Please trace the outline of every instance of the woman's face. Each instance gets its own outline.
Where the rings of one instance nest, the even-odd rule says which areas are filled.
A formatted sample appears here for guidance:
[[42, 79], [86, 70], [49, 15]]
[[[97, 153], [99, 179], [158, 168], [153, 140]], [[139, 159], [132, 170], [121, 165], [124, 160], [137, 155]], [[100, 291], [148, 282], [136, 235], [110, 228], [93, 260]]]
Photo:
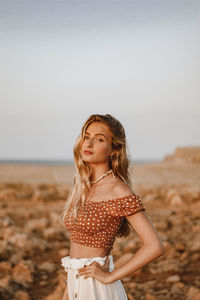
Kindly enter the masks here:
[[87, 127], [84, 138], [83, 143], [81, 147], [81, 152], [83, 161], [93, 164], [101, 163], [105, 163], [108, 162], [108, 158], [109, 156], [112, 152], [112, 135], [110, 131], [108, 126], [106, 124], [99, 122], [93, 122]]

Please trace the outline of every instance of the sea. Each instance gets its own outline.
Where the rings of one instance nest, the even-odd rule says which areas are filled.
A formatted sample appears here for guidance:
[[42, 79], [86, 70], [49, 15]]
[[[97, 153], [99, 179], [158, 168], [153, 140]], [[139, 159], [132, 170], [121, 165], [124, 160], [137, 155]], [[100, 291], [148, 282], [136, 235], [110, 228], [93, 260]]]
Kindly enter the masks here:
[[[0, 159], [0, 164], [16, 164], [41, 165], [72, 165], [75, 163], [71, 160], [53, 160], [35, 159]], [[133, 160], [132, 159], [131, 164], [139, 165], [153, 163], [157, 163], [162, 161], [162, 159], [140, 159], [138, 160]]]

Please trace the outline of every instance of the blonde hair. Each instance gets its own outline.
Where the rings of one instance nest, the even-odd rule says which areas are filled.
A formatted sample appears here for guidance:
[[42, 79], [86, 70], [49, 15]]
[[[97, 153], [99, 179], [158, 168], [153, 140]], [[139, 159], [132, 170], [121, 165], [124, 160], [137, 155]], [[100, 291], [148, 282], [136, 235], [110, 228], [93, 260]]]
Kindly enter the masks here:
[[[87, 195], [90, 190], [91, 185], [90, 180], [92, 171], [88, 163], [83, 161], [81, 154], [81, 147], [84, 139], [85, 133], [89, 125], [94, 122], [100, 122], [108, 126], [110, 131], [112, 135], [112, 149], [115, 150], [114, 153], [109, 161], [109, 166], [112, 170], [115, 176], [119, 176], [125, 183], [131, 187], [131, 180], [129, 172], [130, 156], [127, 154], [128, 150], [126, 139], [125, 131], [121, 123], [115, 118], [109, 114], [102, 115], [98, 114], [92, 114], [86, 121], [82, 128], [81, 132], [78, 137], [75, 143], [73, 150], [75, 165], [74, 185], [67, 199], [62, 215], [62, 223], [64, 224], [65, 213], [68, 209], [73, 207], [73, 212], [76, 219], [79, 206], [83, 206]], [[126, 217], [118, 235], [119, 236], [126, 236], [130, 233], [131, 227], [128, 225]]]

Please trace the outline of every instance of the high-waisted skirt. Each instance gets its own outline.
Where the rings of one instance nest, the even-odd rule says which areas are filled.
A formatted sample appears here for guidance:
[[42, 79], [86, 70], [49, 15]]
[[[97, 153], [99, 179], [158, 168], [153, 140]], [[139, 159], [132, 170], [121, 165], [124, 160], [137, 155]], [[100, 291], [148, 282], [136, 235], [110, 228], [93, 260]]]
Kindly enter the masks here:
[[[79, 276], [78, 269], [82, 268], [86, 265], [90, 265], [94, 262], [96, 262], [103, 266], [105, 263], [107, 256], [103, 257], [85, 258], [72, 258], [69, 256], [61, 258], [61, 264], [65, 269], [67, 273], [67, 278], [66, 283], [67, 281], [68, 296], [69, 300], [128, 300], [126, 293], [121, 280], [117, 280], [111, 283], [105, 284], [91, 277], [84, 279], [84, 275]], [[113, 271], [115, 267], [113, 261], [113, 256], [108, 254], [109, 260], [109, 272]]]

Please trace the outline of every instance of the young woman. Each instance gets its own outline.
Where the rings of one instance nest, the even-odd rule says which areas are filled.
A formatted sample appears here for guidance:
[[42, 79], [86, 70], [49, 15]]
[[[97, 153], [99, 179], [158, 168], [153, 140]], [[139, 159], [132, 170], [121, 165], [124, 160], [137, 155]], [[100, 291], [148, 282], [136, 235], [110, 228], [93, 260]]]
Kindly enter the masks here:
[[[64, 224], [70, 232], [70, 249], [69, 256], [61, 258], [61, 264], [67, 272], [67, 285], [64, 293], [63, 300], [128, 300], [121, 279], [132, 274], [136, 271], [163, 254], [164, 252], [163, 244], [156, 230], [148, 218], [145, 213], [145, 209], [139, 196], [134, 193], [131, 187], [131, 182], [128, 169], [129, 165], [129, 160], [127, 154], [127, 149], [125, 132], [122, 124], [110, 114], [102, 115], [95, 114], [90, 116], [85, 123], [74, 147], [74, 155], [76, 170], [74, 181], [74, 186], [65, 206], [62, 219]], [[113, 257], [110, 253], [113, 248], [114, 239], [118, 236], [127, 236], [133, 229], [142, 240], [142, 246], [127, 263], [116, 269], [113, 262]]]

